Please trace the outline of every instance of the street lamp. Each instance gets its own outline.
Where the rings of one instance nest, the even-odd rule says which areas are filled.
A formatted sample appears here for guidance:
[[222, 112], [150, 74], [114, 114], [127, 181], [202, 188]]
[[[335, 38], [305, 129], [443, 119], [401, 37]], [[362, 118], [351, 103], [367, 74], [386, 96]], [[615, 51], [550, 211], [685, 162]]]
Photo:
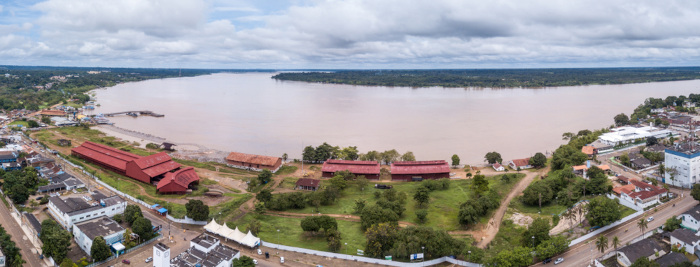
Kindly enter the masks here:
[[349, 259], [347, 251], [348, 250], [347, 245], [347, 243], [344, 243], [346, 251], [346, 257], [348, 257], [348, 259]]
[[277, 239], [276, 241], [278, 242], [277, 251], [278, 249], [277, 254], [279, 254], [279, 234], [280, 230], [278, 228], [277, 230]]
[[422, 267], [425, 259], [424, 249], [426, 248], [424, 246], [421, 247], [422, 249], [423, 256], [422, 261], [422, 265], [421, 263]]
[[535, 261], [535, 236], [532, 236], [533, 250], [533, 254], [532, 252], [533, 258], [533, 264]]
[[468, 262], [470, 259], [471, 251], [468, 251]]

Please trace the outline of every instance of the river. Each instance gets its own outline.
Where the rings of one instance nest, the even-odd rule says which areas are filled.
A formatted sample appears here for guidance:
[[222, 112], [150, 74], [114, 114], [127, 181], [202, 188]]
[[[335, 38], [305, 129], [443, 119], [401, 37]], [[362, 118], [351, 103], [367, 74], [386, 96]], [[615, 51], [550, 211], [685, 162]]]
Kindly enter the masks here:
[[304, 145], [316, 146], [324, 142], [337, 146], [357, 146], [360, 151], [397, 149], [401, 153], [412, 150], [418, 160], [450, 159], [453, 154], [458, 154], [464, 163], [474, 164], [483, 163], [485, 154], [490, 151], [500, 152], [505, 160], [528, 157], [537, 152], [551, 152], [563, 143], [561, 136], [563, 132], [576, 132], [582, 129], [598, 129], [612, 125], [614, 115], [621, 113], [629, 114], [648, 97], [662, 97], [700, 92], [700, 80], [619, 85], [602, 85], [559, 87], [536, 89], [511, 88], [507, 89], [378, 87], [322, 84], [272, 80], [272, 73], [223, 73], [203, 76], [152, 80], [122, 84], [94, 91], [99, 105], [94, 113], [104, 113], [133, 110], [148, 110], [166, 115], [162, 118], [144, 116], [136, 118], [125, 116], [109, 118], [118, 127], [153, 134], [175, 142], [195, 143], [219, 150], [278, 156], [287, 153], [293, 158], [299, 158]]

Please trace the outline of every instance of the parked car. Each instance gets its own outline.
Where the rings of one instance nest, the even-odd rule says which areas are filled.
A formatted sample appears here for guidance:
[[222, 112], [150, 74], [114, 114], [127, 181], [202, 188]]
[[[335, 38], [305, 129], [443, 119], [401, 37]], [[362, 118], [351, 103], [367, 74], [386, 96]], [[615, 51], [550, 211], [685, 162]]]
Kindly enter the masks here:
[[256, 266], [258, 263], [257, 259], [253, 259], [253, 262]]
[[647, 218], [647, 221], [650, 222], [654, 220], [654, 217], [653, 216], [649, 216], [651, 217]]
[[148, 257], [145, 261], [145, 263], [148, 263], [154, 260], [153, 259], [152, 257]]
[[564, 260], [564, 258], [561, 258], [561, 257], [557, 259], [556, 260], [554, 263], [556, 265], [563, 262]]
[[123, 262], [122, 263], [126, 264], [130, 264], [130, 261], [126, 259], [125, 259], [121, 261]]
[[261, 249], [257, 249], [257, 253], [258, 255], [262, 255], [262, 253]]
[[375, 188], [380, 189], [390, 189], [394, 186], [390, 185], [380, 184], [375, 184]]
[[553, 260], [550, 258], [545, 259], [543, 260], [543, 264], [547, 264], [551, 262]]
[[284, 263], [284, 257], [280, 257], [280, 263]]

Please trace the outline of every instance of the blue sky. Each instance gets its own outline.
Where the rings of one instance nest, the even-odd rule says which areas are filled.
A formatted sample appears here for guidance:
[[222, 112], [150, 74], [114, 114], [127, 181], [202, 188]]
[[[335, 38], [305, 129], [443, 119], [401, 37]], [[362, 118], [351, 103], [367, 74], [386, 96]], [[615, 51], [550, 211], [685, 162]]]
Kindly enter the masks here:
[[697, 66], [700, 58], [700, 1], [597, 1], [537, 1], [494, 0], [490, 1], [443, 0], [326, 0], [258, 0], [32, 0], [28, 1], [0, 0], [0, 64], [114, 67], [217, 68], [317, 69], [408, 68], [487, 68]]

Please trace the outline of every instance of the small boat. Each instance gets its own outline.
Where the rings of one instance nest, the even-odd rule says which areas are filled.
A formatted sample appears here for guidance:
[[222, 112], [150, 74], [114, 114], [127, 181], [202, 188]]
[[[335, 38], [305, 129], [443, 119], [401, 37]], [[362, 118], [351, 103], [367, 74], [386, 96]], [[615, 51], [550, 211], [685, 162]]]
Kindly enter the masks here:
[[127, 114], [126, 112], [126, 115], [134, 117], [135, 117], [139, 116], [137, 114], [132, 112], [128, 112]]

